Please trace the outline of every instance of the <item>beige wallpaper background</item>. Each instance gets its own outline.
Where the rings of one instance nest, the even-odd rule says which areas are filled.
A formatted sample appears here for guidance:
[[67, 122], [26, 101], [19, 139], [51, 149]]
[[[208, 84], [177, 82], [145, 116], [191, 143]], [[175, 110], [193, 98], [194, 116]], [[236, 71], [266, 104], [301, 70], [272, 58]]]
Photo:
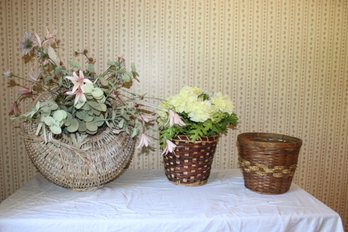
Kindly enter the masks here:
[[[29, 69], [20, 58], [18, 44], [25, 31], [37, 31], [41, 36], [45, 34], [46, 28], [57, 29], [61, 42], [60, 56], [65, 60], [73, 58], [72, 54], [77, 49], [88, 48], [97, 60], [100, 70], [104, 69], [108, 60], [119, 55], [136, 64], [141, 77], [141, 83], [134, 86], [133, 90], [156, 97], [164, 97], [175, 93], [185, 85], [197, 86], [210, 91], [221, 91], [230, 95], [236, 106], [236, 111], [241, 119], [239, 127], [221, 138], [214, 162], [214, 168], [237, 168], [236, 135], [248, 131], [257, 131], [283, 133], [303, 139], [303, 145], [295, 178], [295, 182], [335, 210], [348, 222], [348, 12], [348, 1], [344, 0], [197, 0], [104, 0], [97, 1], [80, 0], [0, 0], [0, 70], [10, 69], [23, 74]], [[8, 111], [9, 105], [15, 98], [16, 90], [7, 88], [6, 82], [1, 77], [0, 82], [1, 99], [0, 110], [0, 200], [5, 199], [36, 173], [26, 155], [20, 136], [20, 130], [14, 127], [19, 123], [9, 120]], [[131, 169], [162, 169], [160, 150], [144, 154], [135, 154]]]

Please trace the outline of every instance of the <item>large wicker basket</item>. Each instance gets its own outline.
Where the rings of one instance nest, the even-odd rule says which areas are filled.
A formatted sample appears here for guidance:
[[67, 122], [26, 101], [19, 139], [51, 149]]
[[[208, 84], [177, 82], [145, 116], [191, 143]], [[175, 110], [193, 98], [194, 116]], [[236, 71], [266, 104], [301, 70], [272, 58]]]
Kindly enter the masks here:
[[179, 185], [193, 186], [197, 186], [202, 185], [206, 183], [209, 177], [212, 164], [216, 148], [218, 141], [219, 136], [206, 137], [194, 142], [190, 142], [188, 136], [178, 136], [173, 139], [173, 141], [177, 146], [174, 153], [169, 153], [164, 156], [164, 163], [165, 173], [168, 179], [172, 182]]
[[238, 136], [239, 158], [239, 164], [243, 172], [245, 186], [254, 191], [267, 194], [279, 194], [287, 192], [289, 190], [297, 165], [299, 151], [302, 144], [302, 140], [297, 138], [279, 134], [267, 133], [243, 133]]
[[41, 137], [35, 136], [36, 124], [24, 124], [24, 141], [25, 147], [32, 162], [43, 176], [50, 181], [60, 186], [72, 189], [78, 191], [88, 191], [96, 189], [113, 180], [120, 175], [126, 166], [131, 160], [133, 153], [135, 141], [126, 133], [114, 134], [111, 129], [107, 128], [98, 135], [89, 136], [86, 142], [82, 145], [81, 149], [77, 148], [71, 137], [64, 135], [59, 139], [51, 138], [46, 144]]

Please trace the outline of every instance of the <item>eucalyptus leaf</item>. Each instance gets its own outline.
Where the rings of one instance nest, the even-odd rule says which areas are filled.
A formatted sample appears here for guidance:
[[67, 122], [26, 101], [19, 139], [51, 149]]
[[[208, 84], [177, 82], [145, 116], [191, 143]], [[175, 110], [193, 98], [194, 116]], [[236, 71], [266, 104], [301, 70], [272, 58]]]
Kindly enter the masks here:
[[116, 62], [114, 61], [108, 61], [107, 64], [109, 66], [116, 66]]
[[124, 126], [124, 124], [125, 120], [123, 119], [121, 119], [118, 124], [118, 125], [119, 128], [123, 128]]
[[123, 81], [126, 82], [130, 82], [132, 78], [132, 76], [128, 73], [124, 73], [124, 75], [122, 77]]
[[79, 109], [83, 107], [85, 103], [86, 102], [79, 101], [73, 106], [77, 109]]
[[53, 112], [53, 117], [55, 120], [60, 122], [64, 120], [65, 118], [66, 120], [67, 114], [64, 110], [57, 110]]
[[106, 87], [107, 87], [109, 82], [103, 77], [99, 77], [99, 81], [101, 85], [101, 86]]
[[94, 87], [92, 83], [85, 83], [82, 87], [82, 91], [83, 89], [84, 93], [90, 94], [88, 93], [92, 93], [95, 87]]
[[58, 125], [58, 121], [57, 123], [56, 121], [53, 117], [49, 116], [45, 116], [47, 117], [42, 117], [41, 120], [43, 122], [48, 126], [49, 126], [49, 127], [54, 125]]
[[86, 122], [86, 129], [91, 132], [97, 131], [98, 129], [98, 125], [93, 121], [91, 122]]
[[79, 123], [77, 119], [74, 118], [69, 121], [70, 123], [70, 124], [67, 128], [66, 126], [67, 131], [71, 133], [76, 132], [79, 128]]
[[88, 101], [87, 103], [94, 109], [96, 110], [105, 112], [106, 110], [106, 105], [102, 103], [99, 103], [95, 101]]
[[92, 94], [95, 99], [102, 99], [100, 98], [104, 97], [104, 95], [103, 91], [99, 88], [95, 88], [92, 90]]
[[88, 111], [92, 108], [88, 105], [90, 104], [84, 104], [82, 108], [80, 109], [87, 111]]
[[93, 73], [95, 72], [95, 68], [93, 64], [88, 64], [87, 69], [88, 72]]
[[81, 67], [81, 65], [77, 62], [78, 61], [72, 60], [68, 62], [72, 69], [80, 69]]
[[86, 123], [80, 120], [78, 120], [78, 125], [79, 123], [78, 130], [80, 132], [85, 132], [86, 130]]
[[49, 126], [50, 131], [54, 134], [61, 134], [62, 132], [62, 131], [60, 127], [56, 125], [51, 125], [53, 126]]
[[135, 128], [133, 128], [132, 131], [131, 137], [133, 138], [137, 136], [138, 132], [139, 131]]
[[96, 117], [95, 117], [93, 121], [94, 121], [94, 122], [98, 127], [103, 125], [104, 123], [105, 122], [106, 122], [103, 116], [101, 115]]
[[82, 120], [86, 122], [89, 122], [93, 120], [94, 118], [94, 117], [89, 115], [88, 112], [84, 111], [77, 111], [76, 114], [77, 117]]

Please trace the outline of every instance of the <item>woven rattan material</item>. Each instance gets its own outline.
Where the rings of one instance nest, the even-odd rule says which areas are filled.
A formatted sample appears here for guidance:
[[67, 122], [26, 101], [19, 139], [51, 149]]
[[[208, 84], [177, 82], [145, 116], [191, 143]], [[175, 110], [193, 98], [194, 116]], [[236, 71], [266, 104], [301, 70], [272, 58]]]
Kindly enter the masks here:
[[265, 133], [243, 133], [238, 136], [239, 159], [239, 163], [243, 173], [245, 186], [254, 191], [267, 194], [279, 194], [287, 192], [290, 188], [293, 176], [295, 172], [300, 148], [303, 141], [297, 138], [279, 134]]
[[118, 177], [130, 161], [132, 156], [135, 142], [127, 133], [115, 134], [108, 128], [100, 134], [88, 137], [87, 141], [80, 149], [75, 146], [71, 138], [65, 135], [58, 140], [52, 138], [48, 143], [44, 143], [43, 139], [34, 135], [36, 128], [35, 124], [25, 124], [24, 129], [25, 133], [24, 138], [24, 143], [30, 159], [42, 175], [49, 180], [57, 185], [79, 191], [89, 191], [100, 187]]
[[203, 137], [200, 141], [190, 142], [187, 136], [178, 136], [173, 139], [173, 141], [177, 146], [174, 153], [169, 153], [164, 156], [164, 161], [165, 173], [168, 179], [174, 183], [189, 186], [195, 186], [202, 185], [206, 183], [209, 177], [212, 163], [218, 141], [218, 136], [208, 137]]
[[257, 163], [253, 166], [249, 161], [239, 158], [239, 164], [243, 171], [249, 173], [253, 173], [259, 176], [264, 176], [268, 174], [272, 174], [273, 177], [280, 178], [288, 176], [293, 176], [295, 172], [296, 168], [297, 165], [295, 164], [288, 167], [284, 166], [275, 166], [271, 168], [270, 168], [263, 164], [259, 164]]
[[[76, 191], [89, 191], [94, 190], [115, 179], [121, 174], [130, 162], [133, 155], [135, 140], [125, 133], [116, 134], [112, 132], [112, 129], [108, 128], [98, 134], [89, 136], [86, 141], [82, 146], [78, 145], [71, 136], [63, 134], [60, 138], [50, 138], [45, 142], [42, 136], [35, 136], [37, 125], [33, 123], [25, 123], [23, 127], [24, 133], [24, 143], [29, 157], [34, 165], [43, 176], [50, 181], [60, 186], [72, 189]], [[37, 100], [43, 101], [52, 99], [55, 95], [47, 94], [42, 94]]]

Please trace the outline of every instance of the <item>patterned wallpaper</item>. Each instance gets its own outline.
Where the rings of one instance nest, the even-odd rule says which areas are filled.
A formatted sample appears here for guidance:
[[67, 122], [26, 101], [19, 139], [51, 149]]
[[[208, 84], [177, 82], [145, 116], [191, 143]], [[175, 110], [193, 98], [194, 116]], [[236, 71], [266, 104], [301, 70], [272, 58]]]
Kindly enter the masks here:
[[[9, 68], [23, 73], [28, 70], [19, 57], [18, 44], [25, 31], [36, 31], [42, 35], [46, 29], [58, 29], [61, 45], [60, 56], [67, 61], [76, 49], [88, 48], [103, 70], [108, 59], [119, 55], [136, 64], [141, 76], [141, 82], [133, 87], [135, 91], [162, 98], [175, 93], [185, 85], [197, 86], [210, 91], [221, 91], [230, 95], [236, 106], [236, 111], [242, 120], [238, 129], [221, 138], [214, 162], [214, 168], [237, 168], [236, 135], [248, 131], [257, 131], [282, 133], [302, 138], [304, 143], [300, 155], [299, 164], [294, 181], [338, 212], [347, 223], [348, 219], [348, 4], [347, 0], [294, 0], [290, 1], [272, 0], [103, 0], [97, 1], [79, 0], [0, 0], [0, 65], [2, 70]], [[10, 195], [34, 174], [35, 170], [26, 156], [17, 122], [9, 119], [8, 112], [9, 105], [15, 98], [16, 90], [7, 88], [5, 82], [1, 77], [0, 82], [1, 97], [0, 112], [0, 200]], [[159, 150], [144, 154], [136, 154], [131, 165], [133, 169], [162, 169], [162, 164]]]

